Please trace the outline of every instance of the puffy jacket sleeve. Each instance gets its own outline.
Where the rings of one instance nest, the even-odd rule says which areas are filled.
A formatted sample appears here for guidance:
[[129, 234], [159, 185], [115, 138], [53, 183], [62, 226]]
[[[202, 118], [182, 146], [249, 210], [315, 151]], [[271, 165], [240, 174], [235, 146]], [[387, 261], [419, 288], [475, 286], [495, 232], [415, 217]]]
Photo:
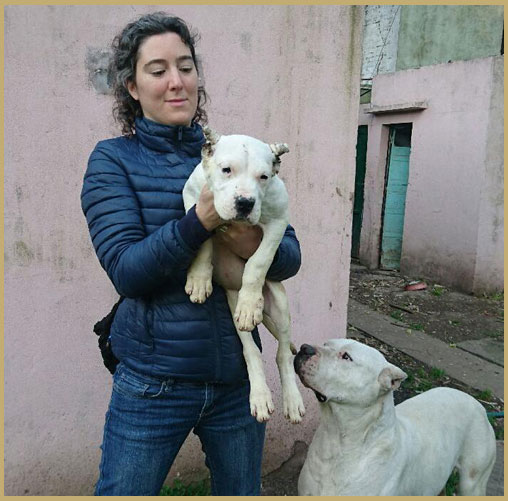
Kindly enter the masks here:
[[282, 281], [292, 277], [298, 272], [301, 264], [301, 258], [300, 245], [294, 229], [291, 225], [287, 226], [284, 236], [276, 253], [273, 261], [267, 273], [267, 278], [276, 281]]
[[149, 293], [166, 281], [171, 274], [178, 270], [187, 269], [200, 246], [211, 234], [203, 227], [192, 209], [180, 220], [171, 220], [150, 235], [146, 235], [137, 198], [131, 186], [127, 175], [115, 154], [115, 150], [102, 141], [96, 147], [90, 156], [81, 194], [81, 205], [86, 218], [93, 245], [100, 262], [119, 294], [128, 297], [138, 297]]

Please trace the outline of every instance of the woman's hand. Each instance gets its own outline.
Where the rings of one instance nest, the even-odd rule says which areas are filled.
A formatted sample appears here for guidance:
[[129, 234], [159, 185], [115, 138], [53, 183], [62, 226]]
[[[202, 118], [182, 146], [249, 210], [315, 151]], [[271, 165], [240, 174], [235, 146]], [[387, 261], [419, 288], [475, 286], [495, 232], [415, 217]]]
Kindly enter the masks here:
[[258, 248], [263, 236], [263, 232], [261, 228], [257, 226], [252, 226], [245, 224], [235, 224], [230, 226], [224, 231], [220, 231], [216, 232], [216, 238], [218, 239], [234, 253], [244, 259], [249, 259]]
[[209, 189], [206, 183], [200, 194], [196, 207], [196, 214], [199, 220], [206, 230], [211, 231], [223, 223], [223, 221], [215, 210], [213, 193]]

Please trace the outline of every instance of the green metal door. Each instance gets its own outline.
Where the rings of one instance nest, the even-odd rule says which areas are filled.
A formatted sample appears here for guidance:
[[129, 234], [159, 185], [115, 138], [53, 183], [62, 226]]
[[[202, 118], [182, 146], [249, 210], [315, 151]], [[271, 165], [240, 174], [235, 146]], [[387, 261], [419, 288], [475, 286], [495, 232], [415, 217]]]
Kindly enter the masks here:
[[390, 140], [389, 144], [387, 177], [384, 204], [380, 267], [386, 269], [399, 270], [401, 256], [406, 196], [409, 172], [409, 161], [411, 146], [411, 123], [390, 126]]
[[352, 231], [352, 243], [351, 256], [355, 258], [359, 258], [360, 237], [362, 224], [362, 220], [364, 200], [364, 186], [366, 166], [367, 141], [368, 137], [368, 126], [364, 125], [358, 127], [357, 143], [356, 148], [356, 165], [355, 188], [353, 214]]

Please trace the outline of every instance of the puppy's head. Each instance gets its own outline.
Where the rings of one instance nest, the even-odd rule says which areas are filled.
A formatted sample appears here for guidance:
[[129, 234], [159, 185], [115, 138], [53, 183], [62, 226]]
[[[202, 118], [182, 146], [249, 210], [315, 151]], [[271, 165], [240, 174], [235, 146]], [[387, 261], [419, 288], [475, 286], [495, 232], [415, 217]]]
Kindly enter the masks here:
[[398, 388], [407, 375], [400, 369], [389, 363], [379, 351], [356, 341], [347, 339], [334, 339], [327, 341], [321, 348], [303, 344], [294, 361], [294, 367], [303, 384], [313, 390], [321, 403], [332, 402], [362, 407], [367, 407], [371, 405], [381, 396]]
[[204, 129], [206, 141], [202, 149], [202, 163], [209, 188], [214, 194], [215, 209], [221, 218], [226, 221], [244, 221], [250, 224], [258, 224], [261, 213], [261, 205], [271, 181], [277, 175], [280, 164], [280, 156], [289, 150], [286, 144], [274, 144], [270, 145], [249, 136], [240, 135], [220, 136], [209, 129]]

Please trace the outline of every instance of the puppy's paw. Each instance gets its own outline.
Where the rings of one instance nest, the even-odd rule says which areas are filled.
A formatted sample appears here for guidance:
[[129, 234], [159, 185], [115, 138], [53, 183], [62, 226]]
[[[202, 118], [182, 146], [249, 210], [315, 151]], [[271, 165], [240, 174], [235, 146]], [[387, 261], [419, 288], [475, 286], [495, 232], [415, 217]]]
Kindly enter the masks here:
[[265, 422], [269, 420], [270, 416], [274, 411], [274, 407], [270, 391], [267, 386], [264, 388], [252, 388], [250, 394], [250, 407], [252, 416], [255, 417], [258, 422]]
[[204, 303], [211, 294], [213, 289], [212, 284], [211, 276], [206, 276], [194, 274], [189, 273], [187, 279], [185, 287], [185, 291], [190, 297], [191, 302], [196, 303]]
[[237, 305], [235, 311], [234, 318], [240, 331], [252, 331], [256, 326], [262, 322], [263, 316], [264, 299], [262, 294], [257, 294], [243, 293], [240, 291]]
[[301, 422], [302, 418], [305, 414], [305, 407], [300, 393], [296, 388], [296, 392], [293, 392], [289, 395], [284, 394], [283, 399], [283, 405], [284, 415], [291, 423], [296, 424]]

